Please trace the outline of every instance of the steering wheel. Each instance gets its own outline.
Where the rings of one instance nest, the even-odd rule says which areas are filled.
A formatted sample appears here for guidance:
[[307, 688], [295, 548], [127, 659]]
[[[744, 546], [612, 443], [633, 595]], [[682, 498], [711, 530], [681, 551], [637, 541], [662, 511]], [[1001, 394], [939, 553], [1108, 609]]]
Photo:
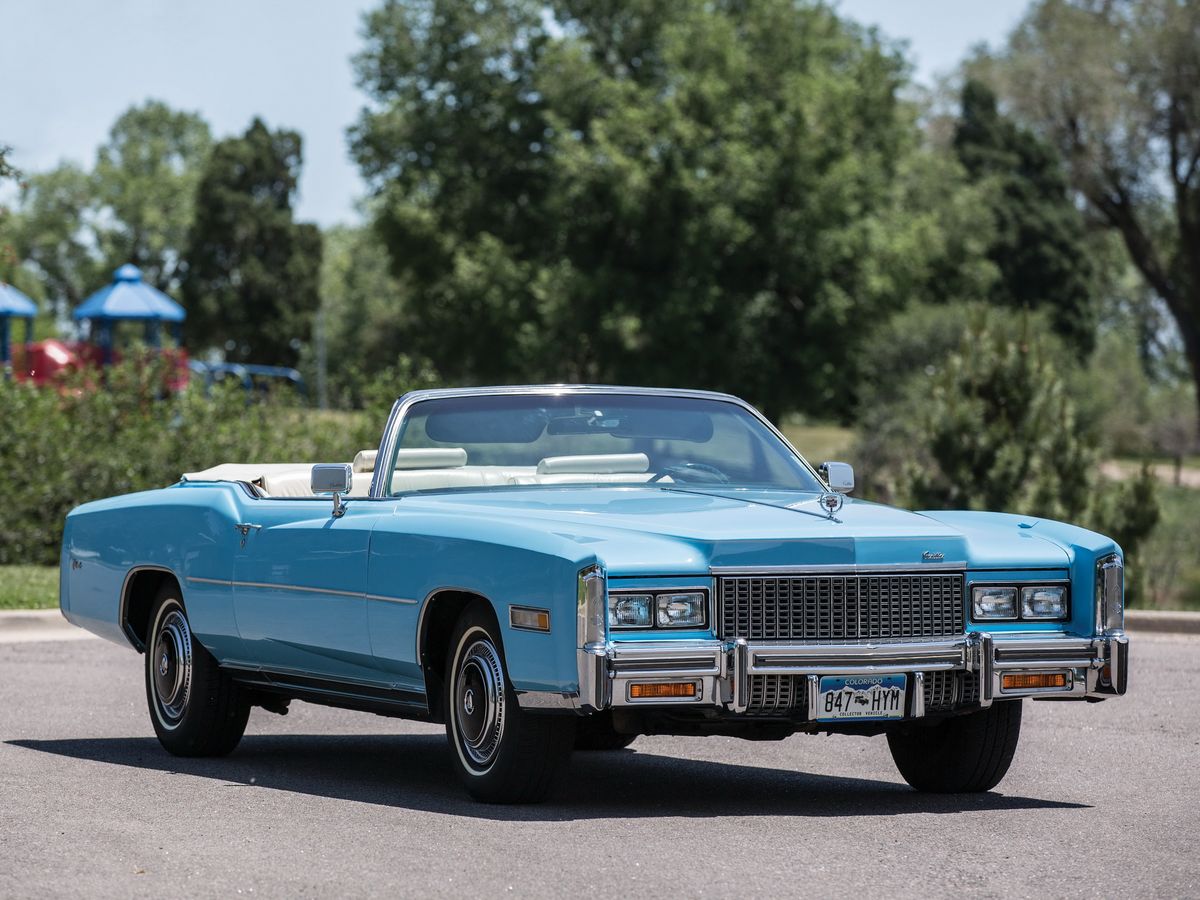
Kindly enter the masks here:
[[695, 481], [701, 483], [712, 483], [725, 484], [730, 482], [729, 477], [719, 469], [707, 464], [695, 462], [686, 462], [665, 467], [654, 474], [646, 483], [655, 483], [668, 476], [683, 481]]

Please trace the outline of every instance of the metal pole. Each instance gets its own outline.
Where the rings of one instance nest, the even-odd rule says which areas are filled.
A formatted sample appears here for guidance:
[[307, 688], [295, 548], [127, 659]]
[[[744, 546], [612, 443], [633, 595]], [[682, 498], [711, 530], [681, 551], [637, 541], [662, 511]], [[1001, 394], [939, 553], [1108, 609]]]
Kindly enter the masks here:
[[6, 315], [0, 317], [0, 363], [6, 376], [9, 376], [10, 348], [10, 317]]
[[328, 409], [327, 381], [327, 354], [325, 328], [325, 312], [323, 304], [318, 308], [316, 324], [316, 370], [318, 408], [322, 410]]

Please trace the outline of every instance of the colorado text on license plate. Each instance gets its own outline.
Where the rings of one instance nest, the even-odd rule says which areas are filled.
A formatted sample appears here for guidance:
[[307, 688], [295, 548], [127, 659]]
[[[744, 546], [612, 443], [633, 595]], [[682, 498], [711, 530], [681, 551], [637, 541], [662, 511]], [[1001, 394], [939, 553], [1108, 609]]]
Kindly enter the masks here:
[[885, 675], [839, 676], [823, 676], [820, 681], [817, 713], [815, 717], [819, 720], [852, 719], [886, 719], [903, 717], [906, 680], [906, 675], [900, 674]]

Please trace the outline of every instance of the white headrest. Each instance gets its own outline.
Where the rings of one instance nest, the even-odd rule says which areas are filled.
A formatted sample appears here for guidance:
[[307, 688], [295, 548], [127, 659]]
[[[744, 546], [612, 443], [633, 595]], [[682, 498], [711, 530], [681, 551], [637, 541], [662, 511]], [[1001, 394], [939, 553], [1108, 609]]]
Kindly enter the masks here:
[[603, 454], [550, 457], [542, 459], [537, 466], [537, 474], [576, 474], [583, 473], [606, 474], [634, 474], [647, 472], [649, 465], [649, 459], [645, 453], [632, 453], [628, 454]]
[[353, 472], [358, 473], [369, 473], [374, 471], [378, 450], [361, 450], [356, 455], [352, 464]]
[[467, 451], [463, 448], [421, 448], [417, 449], [403, 449], [396, 451], [395, 470], [454, 468], [466, 465], [468, 457]]

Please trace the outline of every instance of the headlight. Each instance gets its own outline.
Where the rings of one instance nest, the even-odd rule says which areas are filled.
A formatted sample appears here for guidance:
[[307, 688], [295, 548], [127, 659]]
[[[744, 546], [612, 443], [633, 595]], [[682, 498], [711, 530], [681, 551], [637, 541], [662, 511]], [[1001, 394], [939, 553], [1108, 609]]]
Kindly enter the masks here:
[[1096, 630], [1101, 631], [1124, 629], [1123, 560], [1119, 554], [1111, 554], [1096, 560]]
[[1025, 619], [1065, 619], [1067, 615], [1067, 592], [1065, 586], [1056, 585], [1054, 586], [1030, 586], [1021, 588], [1021, 617]]
[[610, 629], [681, 628], [704, 628], [707, 624], [708, 591], [697, 589], [693, 590], [669, 590], [638, 592], [633, 591], [611, 593], [608, 598], [608, 625]]
[[1017, 615], [1016, 603], [1017, 597], [1017, 588], [1010, 586], [974, 586], [972, 592], [972, 602], [973, 616], [976, 620], [985, 619], [1015, 619]]
[[653, 623], [654, 598], [653, 594], [614, 594], [609, 596], [608, 609], [608, 623], [611, 628], [649, 628]]
[[706, 595], [701, 591], [657, 594], [657, 624], [661, 627], [703, 627], [705, 623]]

